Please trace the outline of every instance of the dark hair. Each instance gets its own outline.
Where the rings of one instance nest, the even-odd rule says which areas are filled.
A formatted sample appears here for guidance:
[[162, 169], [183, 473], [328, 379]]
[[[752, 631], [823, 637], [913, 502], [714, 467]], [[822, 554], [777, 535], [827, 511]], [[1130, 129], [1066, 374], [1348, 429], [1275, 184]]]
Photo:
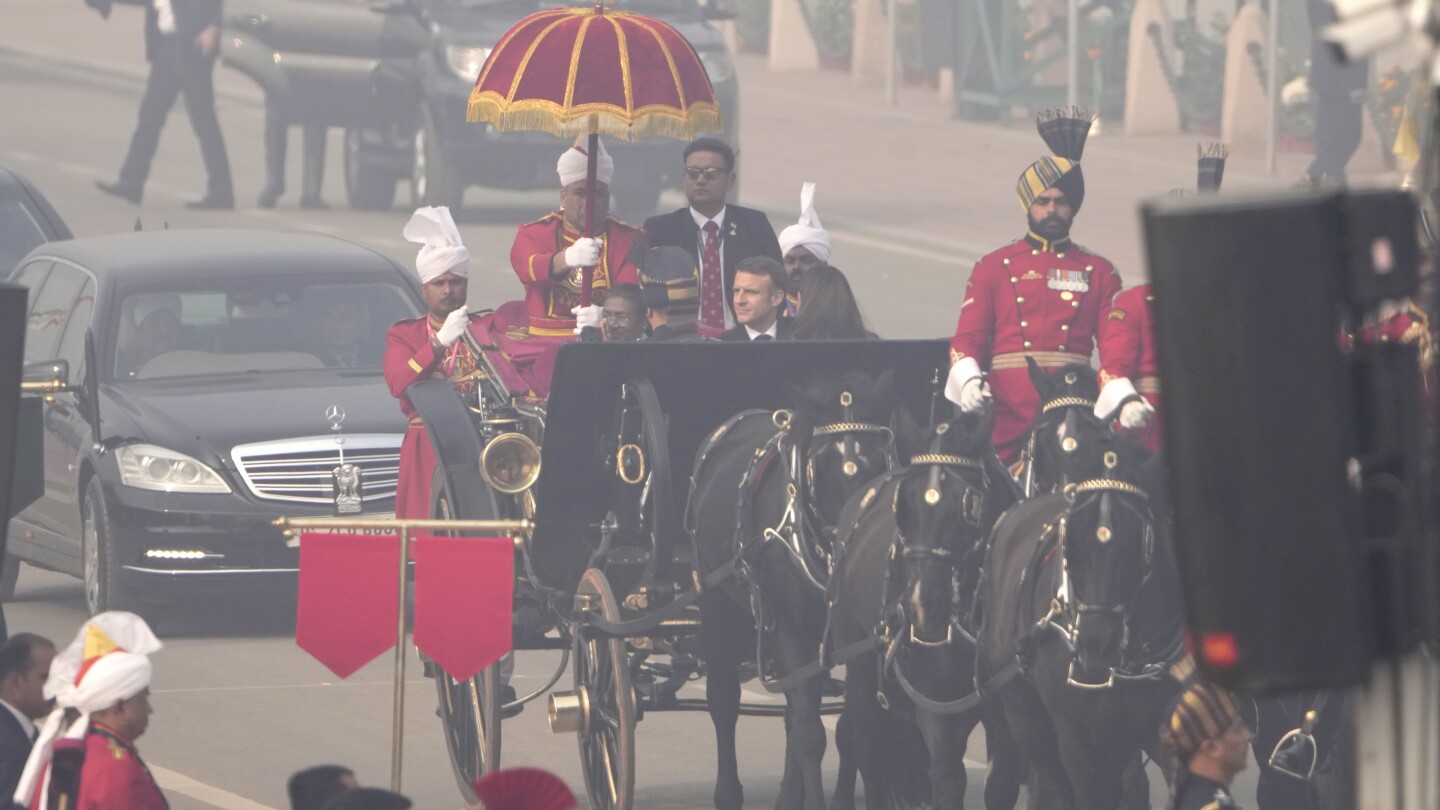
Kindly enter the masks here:
[[806, 272], [801, 283], [799, 293], [800, 308], [791, 335], [793, 340], [810, 340], [866, 339], [875, 337], [866, 327], [850, 286], [843, 273], [829, 264], [821, 264]]
[[290, 777], [287, 786], [290, 803], [292, 810], [323, 810], [331, 799], [350, 789], [341, 780], [346, 776], [353, 776], [353, 772], [345, 767], [336, 765], [321, 765], [298, 771]]
[[603, 304], [613, 297], [623, 299], [628, 302], [639, 312], [643, 315], [645, 308], [640, 287], [635, 284], [618, 284], [608, 288], [599, 303]]
[[345, 791], [331, 798], [324, 806], [324, 810], [409, 810], [413, 804], [406, 796], [383, 789], [362, 787]]
[[788, 276], [782, 264], [767, 256], [756, 256], [740, 261], [736, 266], [736, 273], [742, 272], [769, 277], [773, 290], [787, 291]]
[[32, 633], [23, 632], [13, 635], [0, 646], [0, 682], [12, 675], [26, 672], [32, 659], [34, 650], [36, 646], [55, 648], [54, 643], [48, 639]]
[[725, 162], [727, 171], [735, 171], [736, 154], [732, 147], [723, 140], [713, 137], [700, 137], [690, 142], [684, 149], [683, 158], [687, 161], [694, 152], [711, 152], [721, 155]]

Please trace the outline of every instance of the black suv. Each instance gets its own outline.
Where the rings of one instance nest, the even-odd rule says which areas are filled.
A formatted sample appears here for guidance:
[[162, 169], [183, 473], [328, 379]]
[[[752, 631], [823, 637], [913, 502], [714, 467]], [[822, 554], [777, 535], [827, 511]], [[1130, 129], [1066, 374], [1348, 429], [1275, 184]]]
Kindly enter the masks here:
[[[393, 203], [397, 181], [408, 178], [413, 204], [458, 206], [468, 183], [517, 190], [558, 188], [554, 165], [566, 142], [545, 133], [501, 132], [465, 120], [468, 99], [482, 65], [499, 38], [525, 15], [544, 8], [589, 4], [584, 0], [226, 0], [223, 54], [226, 63], [256, 80], [292, 123], [343, 127], [345, 177], [348, 202], [356, 208], [387, 208]], [[606, 0], [613, 8], [652, 15], [673, 25], [695, 47], [710, 75], [724, 116], [725, 137], [733, 143], [737, 129], [738, 91], [735, 67], [720, 34], [710, 21], [734, 16], [723, 0]], [[672, 139], [652, 138], [632, 144], [606, 140], [618, 166], [612, 190], [619, 212], [637, 221], [654, 212], [662, 189], [678, 184], [682, 145]]]

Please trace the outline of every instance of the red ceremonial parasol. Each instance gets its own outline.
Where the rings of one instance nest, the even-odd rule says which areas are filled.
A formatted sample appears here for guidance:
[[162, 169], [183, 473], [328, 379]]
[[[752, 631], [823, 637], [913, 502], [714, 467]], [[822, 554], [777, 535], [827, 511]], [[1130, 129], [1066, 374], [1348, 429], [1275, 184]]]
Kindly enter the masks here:
[[[653, 135], [685, 139], [721, 129], [721, 112], [708, 76], [692, 45], [669, 24], [644, 15], [606, 10], [599, 2], [593, 7], [551, 9], [529, 15], [509, 30], [498, 42], [482, 69], [468, 104], [467, 121], [486, 122], [502, 131], [542, 131], [563, 137], [589, 136], [585, 236], [594, 236], [593, 201], [599, 134], [632, 141]], [[584, 268], [581, 306], [590, 306], [594, 268]]]

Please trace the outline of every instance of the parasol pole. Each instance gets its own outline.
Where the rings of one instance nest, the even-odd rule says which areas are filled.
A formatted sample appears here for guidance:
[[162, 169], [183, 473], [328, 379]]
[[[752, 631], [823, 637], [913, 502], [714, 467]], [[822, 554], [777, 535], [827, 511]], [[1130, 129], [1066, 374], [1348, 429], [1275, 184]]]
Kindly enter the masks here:
[[[587, 148], [587, 168], [585, 198], [586, 207], [583, 237], [592, 238], [596, 232], [594, 218], [599, 142], [599, 124], [597, 115], [592, 114], [589, 119], [589, 132]], [[591, 306], [594, 271], [595, 267], [585, 267], [583, 271], [583, 280], [580, 303], [582, 307]], [[595, 11], [597, 15], [604, 15], [603, 0], [595, 0]]]

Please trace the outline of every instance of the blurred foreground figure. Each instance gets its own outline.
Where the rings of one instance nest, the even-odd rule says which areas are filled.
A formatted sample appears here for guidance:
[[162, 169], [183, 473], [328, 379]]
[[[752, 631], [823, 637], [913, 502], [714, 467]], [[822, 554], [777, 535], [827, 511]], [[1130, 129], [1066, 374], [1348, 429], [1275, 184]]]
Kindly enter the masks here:
[[292, 775], [287, 784], [287, 791], [290, 802], [291, 810], [323, 810], [329, 800], [345, 792], [359, 787], [353, 772], [346, 768], [336, 765], [322, 765], [305, 769]]
[[993, 395], [995, 409], [994, 445], [1002, 461], [1013, 464], [1039, 405], [1039, 396], [1029, 377], [1028, 359], [1047, 372], [1071, 364], [1089, 365], [1099, 327], [1122, 283], [1111, 262], [1070, 241], [1071, 225], [1084, 200], [1085, 184], [1079, 161], [1093, 120], [1087, 113], [1058, 111], [1041, 114], [1037, 129], [1055, 156], [1037, 159], [1021, 174], [1015, 191], [1029, 226], [1024, 237], [979, 259], [967, 283], [951, 350], [951, 369], [945, 395], [969, 414], [987, 409]]
[[99, 614], [84, 624], [71, 644], [53, 660], [44, 693], [55, 700], [56, 706], [43, 723], [14, 795], [17, 804], [34, 808], [64, 807], [80, 810], [167, 810], [168, 804], [135, 747], [135, 741], [146, 731], [151, 708], [148, 700], [153, 669], [148, 657], [162, 646], [144, 620], [132, 613], [112, 611]]
[[[177, 98], [183, 93], [187, 112], [199, 142], [208, 177], [207, 192], [203, 198], [186, 204], [192, 209], [233, 209], [233, 189], [228, 159], [214, 104], [213, 73], [217, 57], [222, 0], [155, 0], [147, 5], [145, 29], [146, 59], [152, 64], [139, 110], [138, 122], [116, 183], [97, 181], [97, 188], [135, 204], [140, 203], [165, 121]], [[111, 0], [87, 0], [88, 4], [108, 16]]]
[[324, 806], [325, 810], [409, 810], [413, 804], [406, 796], [386, 790], [375, 788], [354, 788], [339, 794], [328, 801]]
[[1173, 758], [1174, 778], [1174, 798], [1168, 810], [1233, 810], [1236, 806], [1229, 789], [1235, 775], [1245, 768], [1249, 745], [1254, 735], [1242, 720], [1230, 695], [1223, 690], [1207, 683], [1196, 682], [1183, 692], [1167, 725], [1162, 731], [1162, 740]]
[[51, 702], [43, 692], [56, 651], [55, 645], [50, 640], [31, 633], [19, 633], [0, 645], [0, 705], [6, 711], [0, 711], [0, 792], [0, 797], [13, 795], [26, 762], [29, 757], [37, 731], [35, 724], [52, 710]]
[[550, 772], [533, 768], [510, 768], [500, 770], [487, 775], [474, 783], [473, 789], [488, 810], [569, 810], [578, 806], [575, 797], [562, 780]]

